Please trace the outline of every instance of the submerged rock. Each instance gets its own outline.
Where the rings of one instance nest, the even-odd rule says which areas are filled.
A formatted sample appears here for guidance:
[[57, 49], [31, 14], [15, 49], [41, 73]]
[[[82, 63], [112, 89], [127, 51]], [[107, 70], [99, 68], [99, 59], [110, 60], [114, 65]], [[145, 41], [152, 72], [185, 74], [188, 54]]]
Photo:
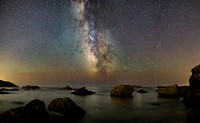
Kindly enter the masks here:
[[64, 114], [67, 118], [71, 119], [75, 119], [83, 117], [85, 115], [86, 111], [79, 106], [69, 98], [67, 97], [63, 98], [57, 98], [51, 101], [49, 105], [48, 106], [48, 110], [58, 112], [56, 113]]
[[179, 98], [181, 94], [180, 93], [178, 89], [178, 85], [177, 84], [173, 84], [175, 85], [167, 86], [164, 88], [160, 88], [157, 90], [158, 96], [159, 97], [166, 97]]
[[21, 89], [27, 90], [31, 90], [40, 89], [40, 87], [39, 86], [29, 85], [25, 85], [27, 86], [23, 86]]
[[132, 97], [132, 94], [134, 90], [132, 86], [130, 85], [117, 85], [119, 86], [115, 86], [111, 91], [111, 96], [118, 97]]
[[37, 99], [30, 101], [26, 106], [24, 106], [12, 109], [9, 110], [5, 112], [1, 115], [0, 122], [5, 123], [31, 123], [47, 121], [48, 117], [48, 114], [45, 108], [45, 104], [44, 102]]
[[85, 87], [81, 87], [83, 88], [80, 88], [71, 93], [72, 94], [85, 96], [88, 95], [94, 94], [96, 93], [92, 91], [88, 91]]

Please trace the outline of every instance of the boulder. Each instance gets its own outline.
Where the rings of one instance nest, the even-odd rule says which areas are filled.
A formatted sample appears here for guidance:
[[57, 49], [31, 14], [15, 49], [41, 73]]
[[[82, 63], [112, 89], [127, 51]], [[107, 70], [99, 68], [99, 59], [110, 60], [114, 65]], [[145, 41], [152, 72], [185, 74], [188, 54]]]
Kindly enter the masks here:
[[117, 85], [119, 86], [115, 86], [111, 91], [111, 96], [116, 97], [132, 97], [132, 94], [134, 90], [132, 86], [130, 85]]
[[70, 98], [66, 97], [64, 98], [57, 98], [51, 101], [49, 105], [48, 106], [48, 110], [53, 111], [58, 113], [63, 114], [69, 119], [75, 119], [83, 117], [85, 115], [86, 111], [79, 106], [73, 101]]
[[146, 90], [140, 89], [136, 92], [141, 93], [148, 93]]
[[69, 86], [65, 86], [65, 87], [58, 89], [61, 90], [75, 90]]
[[175, 85], [167, 86], [164, 88], [160, 88], [157, 90], [158, 96], [159, 97], [166, 97], [179, 98], [181, 94], [180, 93], [178, 87], [178, 85], [177, 84], [173, 84]]
[[92, 91], [88, 91], [85, 87], [81, 87], [83, 88], [80, 88], [71, 93], [72, 94], [85, 96], [88, 95], [94, 94], [96, 93]]
[[18, 87], [18, 86], [8, 81], [6, 81], [0, 80], [0, 87]]
[[29, 85], [25, 85], [27, 86], [23, 86], [21, 89], [27, 90], [31, 90], [40, 89], [40, 87], [39, 86]]
[[37, 99], [33, 100], [26, 105], [24, 106], [12, 109], [9, 110], [5, 112], [1, 115], [1, 120], [0, 122], [7, 123], [29, 123], [42, 122], [47, 121], [48, 117], [48, 114], [45, 108], [45, 104], [44, 102]]

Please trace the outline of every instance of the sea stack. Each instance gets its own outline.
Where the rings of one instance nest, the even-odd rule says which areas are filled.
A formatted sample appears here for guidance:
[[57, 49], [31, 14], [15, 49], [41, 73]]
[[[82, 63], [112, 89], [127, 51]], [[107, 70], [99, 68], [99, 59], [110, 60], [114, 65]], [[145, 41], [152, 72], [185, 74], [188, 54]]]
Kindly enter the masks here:
[[192, 109], [197, 111], [200, 112], [200, 65], [199, 65], [197, 66], [196, 66], [191, 70], [192, 74], [190, 77], [189, 82], [189, 93], [187, 99], [188, 97], [188, 104], [187, 106]]

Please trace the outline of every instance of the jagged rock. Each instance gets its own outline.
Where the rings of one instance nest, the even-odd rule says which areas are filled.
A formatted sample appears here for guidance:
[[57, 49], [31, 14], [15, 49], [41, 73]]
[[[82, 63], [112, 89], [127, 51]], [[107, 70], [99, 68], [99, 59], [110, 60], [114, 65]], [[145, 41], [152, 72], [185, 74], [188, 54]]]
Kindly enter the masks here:
[[115, 86], [111, 91], [111, 96], [118, 97], [132, 97], [132, 94], [134, 90], [132, 86], [130, 85], [117, 85], [119, 86]]
[[48, 114], [45, 108], [45, 104], [44, 102], [37, 99], [30, 101], [26, 106], [24, 106], [12, 109], [9, 110], [5, 112], [1, 115], [0, 122], [5, 123], [29, 123], [42, 122], [47, 121], [48, 117]]
[[21, 89], [27, 90], [31, 90], [40, 89], [40, 87], [39, 86], [29, 85], [25, 85], [27, 86], [23, 86]]
[[141, 93], [148, 93], [146, 90], [140, 89], [136, 92]]
[[63, 98], [57, 98], [51, 101], [49, 105], [48, 106], [48, 110], [58, 112], [56, 113], [64, 114], [67, 118], [71, 119], [75, 119], [80, 118], [85, 115], [86, 111], [79, 106], [69, 98], [67, 97]]
[[85, 87], [81, 87], [83, 88], [80, 88], [71, 93], [72, 94], [85, 96], [88, 95], [94, 94], [96, 93], [92, 91], [88, 91]]
[[181, 95], [178, 89], [178, 85], [177, 84], [173, 84], [175, 85], [167, 86], [164, 88], [160, 88], [157, 90], [158, 96], [159, 97], [166, 97], [179, 98]]
[[0, 87], [18, 87], [18, 86], [8, 81], [6, 81], [0, 80]]
[[65, 87], [58, 89], [61, 90], [75, 90], [69, 86], [65, 86]]

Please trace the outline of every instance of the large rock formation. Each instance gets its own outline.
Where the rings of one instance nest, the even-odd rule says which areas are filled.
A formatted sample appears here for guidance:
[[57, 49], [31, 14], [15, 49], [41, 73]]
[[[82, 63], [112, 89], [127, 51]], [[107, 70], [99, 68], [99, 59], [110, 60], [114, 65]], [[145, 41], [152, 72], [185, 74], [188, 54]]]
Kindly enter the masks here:
[[30, 101], [26, 106], [24, 106], [12, 109], [9, 110], [5, 112], [1, 115], [0, 122], [3, 123], [29, 123], [42, 122], [47, 121], [48, 117], [48, 114], [45, 108], [45, 104], [44, 102], [37, 99]]
[[187, 104], [188, 108], [190, 108], [194, 110], [200, 111], [200, 65], [199, 65], [197, 66], [196, 66], [191, 70], [192, 74], [190, 77], [189, 82], [189, 93], [187, 98], [188, 102]]
[[29, 85], [25, 85], [27, 86], [23, 86], [21, 89], [27, 90], [31, 90], [40, 89], [40, 87], [39, 86]]
[[0, 80], [0, 87], [18, 87], [18, 86], [8, 81], [6, 81]]
[[181, 93], [179, 92], [178, 85], [176, 84], [173, 85], [160, 88], [157, 90], [158, 96], [159, 97], [174, 97], [172, 98], [176, 97], [174, 98], [178, 97], [177, 98], [181, 96]]
[[85, 87], [81, 87], [83, 88], [80, 88], [71, 93], [72, 94], [85, 96], [88, 95], [94, 94], [96, 93], [92, 91], [88, 91]]
[[57, 98], [51, 101], [49, 105], [48, 104], [48, 108], [50, 111], [54, 111], [58, 113], [63, 114], [68, 118], [73, 120], [74, 119], [80, 118], [81, 117], [85, 115], [86, 111], [79, 106], [69, 98], [67, 97], [63, 98]]
[[111, 96], [118, 97], [132, 97], [132, 94], [134, 90], [132, 86], [130, 85], [117, 85], [119, 86], [115, 86], [111, 91]]

